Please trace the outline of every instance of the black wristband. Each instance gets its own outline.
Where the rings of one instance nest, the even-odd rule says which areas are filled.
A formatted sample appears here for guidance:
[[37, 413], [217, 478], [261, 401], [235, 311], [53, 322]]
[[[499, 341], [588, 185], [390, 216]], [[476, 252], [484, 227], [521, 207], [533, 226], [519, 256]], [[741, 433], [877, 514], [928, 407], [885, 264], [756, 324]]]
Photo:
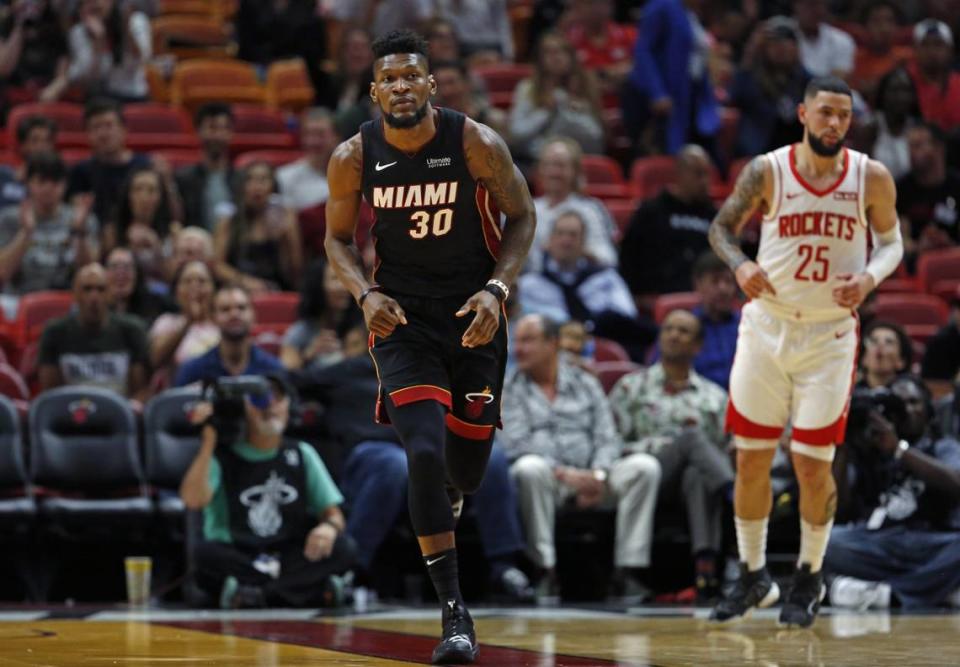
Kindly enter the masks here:
[[375, 284], [370, 286], [363, 290], [357, 301], [360, 308], [362, 308], [365, 301], [369, 294], [373, 292], [377, 292], [381, 291], [381, 287]]
[[495, 296], [500, 303], [504, 302], [507, 296], [500, 287], [492, 283], [489, 283], [484, 286], [483, 290]]

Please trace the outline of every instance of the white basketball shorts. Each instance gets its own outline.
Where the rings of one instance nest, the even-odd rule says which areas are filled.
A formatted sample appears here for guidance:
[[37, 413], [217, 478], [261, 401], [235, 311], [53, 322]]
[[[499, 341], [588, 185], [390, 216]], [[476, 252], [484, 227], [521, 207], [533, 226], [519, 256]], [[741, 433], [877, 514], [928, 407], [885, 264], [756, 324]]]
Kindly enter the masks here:
[[854, 376], [859, 342], [859, 323], [855, 315], [825, 322], [792, 321], [774, 316], [753, 300], [743, 308], [735, 357], [730, 378], [730, 393], [726, 421], [727, 431], [743, 438], [769, 440], [778, 439], [789, 420], [793, 424], [792, 440], [811, 446], [824, 446], [843, 443], [847, 414]]

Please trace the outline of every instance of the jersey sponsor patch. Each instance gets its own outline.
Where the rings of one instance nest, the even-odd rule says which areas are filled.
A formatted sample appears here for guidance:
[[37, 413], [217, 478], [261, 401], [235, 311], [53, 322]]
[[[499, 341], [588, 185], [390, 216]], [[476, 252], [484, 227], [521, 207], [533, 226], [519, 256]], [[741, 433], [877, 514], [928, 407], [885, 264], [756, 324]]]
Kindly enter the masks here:
[[856, 201], [858, 197], [858, 192], [842, 191], [835, 191], [833, 194], [833, 198], [836, 200], [851, 201]]

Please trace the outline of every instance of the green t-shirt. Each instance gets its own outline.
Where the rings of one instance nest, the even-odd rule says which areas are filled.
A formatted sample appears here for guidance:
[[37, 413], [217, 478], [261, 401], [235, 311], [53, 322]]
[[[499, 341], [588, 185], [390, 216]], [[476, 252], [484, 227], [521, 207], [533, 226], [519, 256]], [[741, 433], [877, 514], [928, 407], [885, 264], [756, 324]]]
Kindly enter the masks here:
[[[318, 517], [331, 506], [342, 504], [344, 499], [315, 449], [306, 443], [300, 442], [299, 449], [305, 472], [307, 509], [310, 514]], [[210, 463], [208, 481], [212, 494], [211, 501], [204, 510], [204, 536], [206, 540], [233, 543], [230, 531], [229, 506], [225, 490], [222, 484], [222, 473], [219, 461], [214, 456]], [[246, 461], [261, 462], [270, 460], [278, 455], [279, 449], [268, 451], [258, 449], [247, 443], [236, 443], [232, 448], [235, 454]]]

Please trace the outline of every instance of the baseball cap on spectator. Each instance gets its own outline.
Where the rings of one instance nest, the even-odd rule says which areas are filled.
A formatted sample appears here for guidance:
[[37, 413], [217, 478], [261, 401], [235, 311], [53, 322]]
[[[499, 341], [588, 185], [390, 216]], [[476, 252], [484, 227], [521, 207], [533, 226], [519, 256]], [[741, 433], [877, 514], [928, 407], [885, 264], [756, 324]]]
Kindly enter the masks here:
[[926, 19], [917, 23], [914, 29], [914, 42], [918, 45], [930, 37], [936, 37], [952, 47], [953, 43], [953, 37], [952, 32], [947, 24], [936, 19]]
[[786, 16], [774, 16], [766, 21], [764, 25], [764, 29], [768, 36], [779, 39], [789, 39], [799, 43], [799, 30], [796, 21]]

